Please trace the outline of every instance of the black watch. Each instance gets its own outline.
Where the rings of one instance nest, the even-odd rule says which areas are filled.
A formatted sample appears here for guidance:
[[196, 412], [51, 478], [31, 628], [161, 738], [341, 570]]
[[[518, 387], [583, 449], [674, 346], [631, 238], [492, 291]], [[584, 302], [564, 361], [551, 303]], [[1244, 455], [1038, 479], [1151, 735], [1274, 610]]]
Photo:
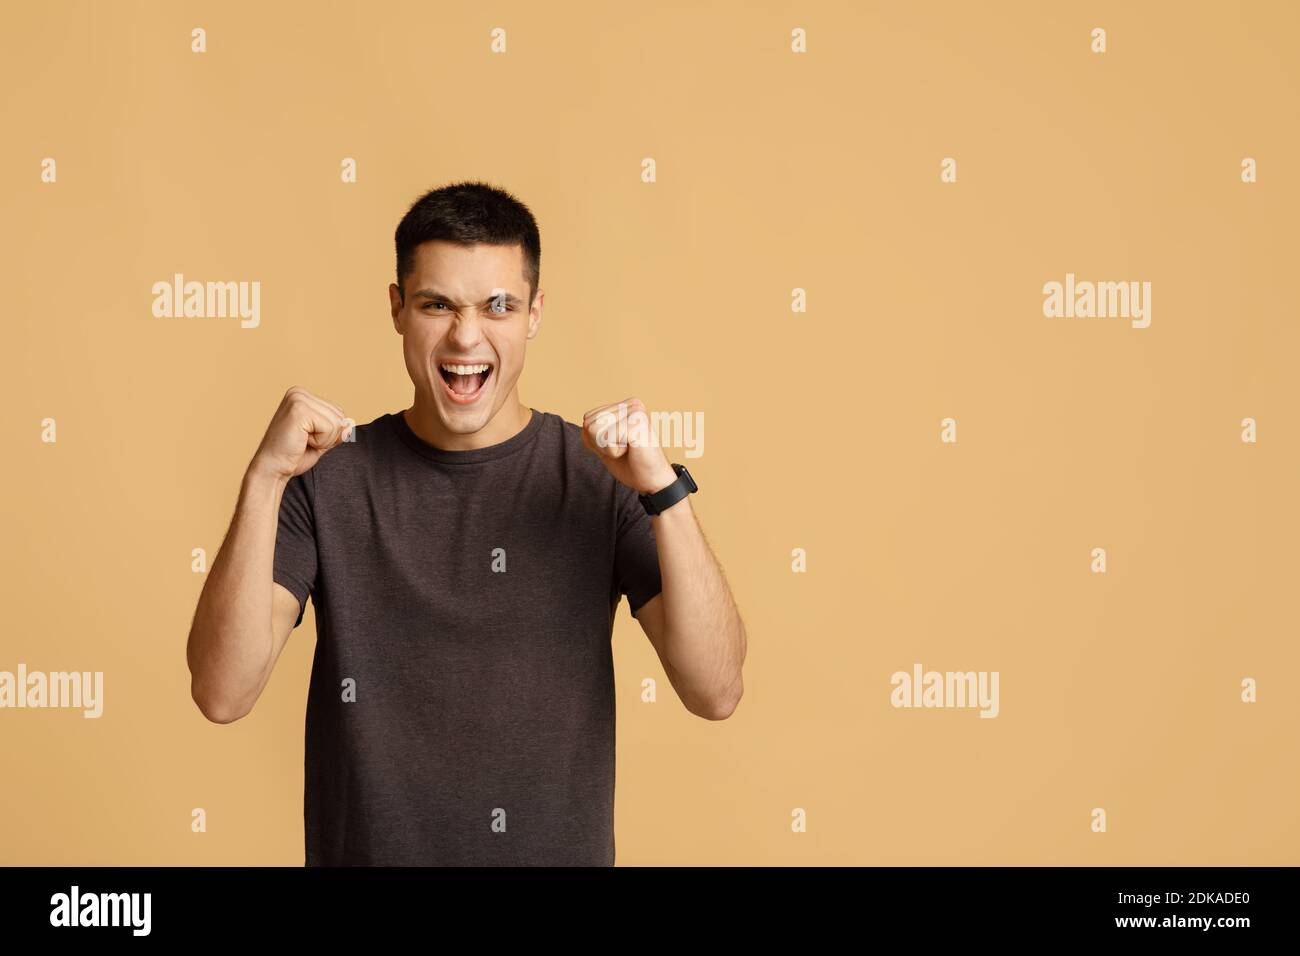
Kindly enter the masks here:
[[659, 514], [692, 493], [698, 491], [698, 486], [684, 465], [673, 463], [671, 467], [678, 476], [676, 480], [664, 488], [652, 494], [640, 494], [639, 499], [648, 515], [654, 516]]

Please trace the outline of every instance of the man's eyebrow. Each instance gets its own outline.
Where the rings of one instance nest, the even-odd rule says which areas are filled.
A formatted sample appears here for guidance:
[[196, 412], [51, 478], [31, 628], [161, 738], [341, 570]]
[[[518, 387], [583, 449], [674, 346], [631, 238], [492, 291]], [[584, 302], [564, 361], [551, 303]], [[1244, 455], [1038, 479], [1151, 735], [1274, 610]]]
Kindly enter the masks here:
[[[414, 291], [411, 296], [450, 303], [454, 301], [447, 295], [432, 289], [422, 289]], [[489, 297], [483, 301], [492, 302], [499, 298], [511, 304], [521, 304], [522, 300], [510, 293], [504, 291]]]

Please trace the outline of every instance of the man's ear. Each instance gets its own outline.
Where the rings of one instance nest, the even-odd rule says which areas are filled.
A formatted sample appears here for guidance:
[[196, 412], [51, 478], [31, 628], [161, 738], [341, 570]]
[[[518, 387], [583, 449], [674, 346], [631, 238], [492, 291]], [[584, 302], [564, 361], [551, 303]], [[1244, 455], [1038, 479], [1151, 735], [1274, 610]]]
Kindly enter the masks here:
[[401, 313], [403, 305], [402, 291], [398, 285], [394, 284], [390, 284], [389, 289], [390, 305], [391, 313], [395, 329], [399, 334], [403, 334], [403, 330], [401, 320]]
[[534, 298], [534, 302], [530, 309], [529, 318], [529, 325], [527, 338], [532, 340], [537, 334], [541, 325], [543, 309], [544, 291], [539, 288]]

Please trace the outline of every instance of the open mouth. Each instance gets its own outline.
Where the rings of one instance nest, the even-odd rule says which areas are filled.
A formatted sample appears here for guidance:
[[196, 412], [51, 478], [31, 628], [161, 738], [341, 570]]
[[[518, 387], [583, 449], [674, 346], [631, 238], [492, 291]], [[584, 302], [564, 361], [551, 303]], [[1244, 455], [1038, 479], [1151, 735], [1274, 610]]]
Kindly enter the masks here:
[[438, 367], [449, 398], [456, 403], [467, 404], [476, 400], [483, 390], [493, 371], [493, 366], [485, 363], [468, 364], [440, 363]]

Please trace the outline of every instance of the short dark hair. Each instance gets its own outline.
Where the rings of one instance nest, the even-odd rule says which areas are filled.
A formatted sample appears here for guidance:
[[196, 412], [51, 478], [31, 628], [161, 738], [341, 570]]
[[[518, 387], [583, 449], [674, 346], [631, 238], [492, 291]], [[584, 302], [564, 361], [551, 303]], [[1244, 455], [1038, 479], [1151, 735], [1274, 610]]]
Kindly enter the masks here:
[[528, 282], [530, 306], [537, 289], [540, 272], [540, 236], [536, 220], [528, 207], [505, 190], [480, 181], [460, 181], [429, 191], [412, 205], [399, 224], [395, 232], [397, 282], [400, 294], [404, 296], [404, 280], [413, 271], [416, 248], [424, 242], [442, 240], [465, 244], [518, 245], [522, 247], [524, 275]]

